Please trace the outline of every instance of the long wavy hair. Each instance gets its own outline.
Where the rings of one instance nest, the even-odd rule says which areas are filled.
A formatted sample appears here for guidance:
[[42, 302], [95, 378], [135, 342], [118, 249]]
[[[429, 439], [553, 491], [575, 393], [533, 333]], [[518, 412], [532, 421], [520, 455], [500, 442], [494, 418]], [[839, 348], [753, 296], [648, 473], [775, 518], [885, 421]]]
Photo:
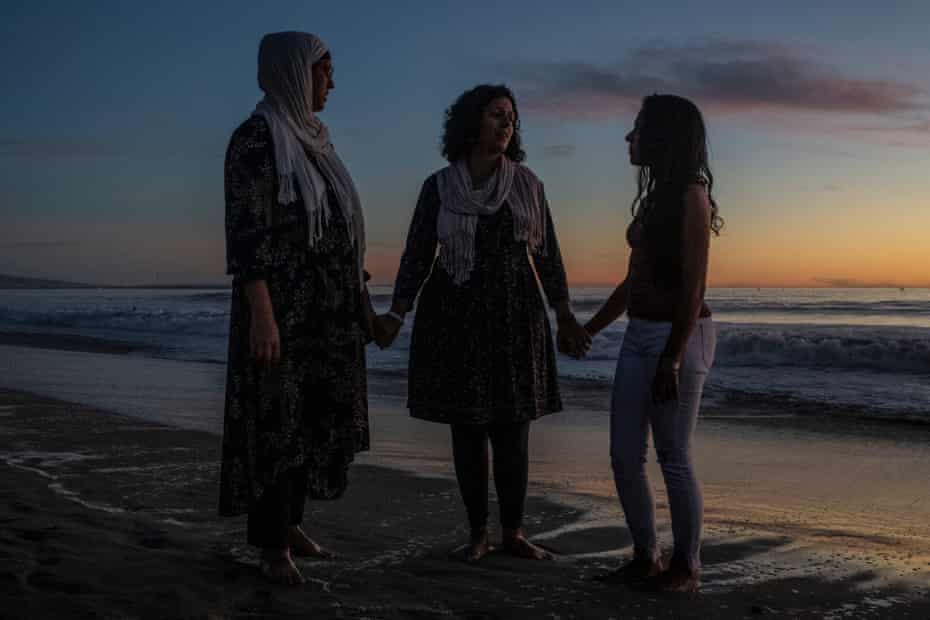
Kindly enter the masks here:
[[506, 85], [496, 85], [482, 84], [462, 93], [445, 112], [444, 130], [441, 140], [441, 154], [451, 163], [467, 156], [478, 143], [484, 112], [492, 100], [504, 97], [509, 99], [513, 108], [515, 119], [513, 133], [505, 154], [513, 162], [523, 162], [527, 157], [522, 148], [519, 115], [516, 101], [512, 91]]
[[644, 98], [638, 119], [638, 149], [641, 163], [637, 180], [637, 193], [631, 208], [634, 219], [641, 219], [646, 244], [656, 259], [656, 277], [670, 284], [677, 284], [681, 277], [681, 236], [684, 196], [689, 185], [699, 182], [705, 184], [711, 208], [711, 231], [718, 236], [724, 225], [713, 196], [714, 177], [710, 169], [705, 124], [701, 113], [695, 104], [689, 100], [675, 95], [655, 94]]

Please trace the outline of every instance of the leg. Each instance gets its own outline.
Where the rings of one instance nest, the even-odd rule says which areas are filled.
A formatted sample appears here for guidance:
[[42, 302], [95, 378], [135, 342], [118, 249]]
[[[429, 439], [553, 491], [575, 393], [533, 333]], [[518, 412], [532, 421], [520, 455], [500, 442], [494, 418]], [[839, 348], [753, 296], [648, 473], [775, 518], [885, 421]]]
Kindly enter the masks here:
[[290, 516], [287, 541], [293, 555], [299, 557], [309, 557], [325, 559], [333, 558], [334, 554], [320, 545], [306, 534], [301, 526], [305, 509], [307, 490], [307, 464], [288, 472], [288, 483], [291, 489]]
[[495, 483], [499, 501], [501, 526], [505, 529], [514, 530], [521, 529], [528, 482], [528, 448], [529, 422], [512, 425], [497, 425], [490, 427], [489, 434], [492, 448]]
[[[713, 360], [713, 334], [705, 333], [714, 328], [709, 323], [701, 321], [696, 327], [687, 347], [679, 378], [679, 401], [655, 408], [650, 414], [658, 458], [661, 465], [668, 494], [674, 540], [674, 551], [669, 571], [664, 580], [666, 589], [681, 589], [692, 590], [697, 587], [700, 568], [700, 551], [703, 520], [703, 499], [700, 485], [695, 474], [691, 453], [691, 439], [696, 426], [703, 388], [708, 372], [708, 362]], [[710, 344], [708, 356], [704, 343]]]
[[468, 518], [471, 531], [470, 542], [463, 551], [464, 558], [468, 561], [477, 561], [490, 551], [487, 532], [488, 502], [488, 448], [487, 427], [477, 425], [451, 425], [453, 453], [456, 475]]
[[617, 491], [634, 545], [634, 557], [650, 565], [657, 563], [660, 558], [656, 537], [655, 512], [654, 498], [645, 468], [649, 430], [647, 412], [653, 365], [640, 346], [645, 335], [636, 324], [631, 323], [627, 330], [619, 357], [612, 394], [610, 424], [610, 447], [611, 461]]
[[528, 541], [522, 529], [522, 524], [528, 481], [528, 441], [530, 422], [518, 423], [520, 424], [491, 426], [489, 432], [492, 446], [494, 471], [502, 529], [503, 549], [516, 556], [528, 559], [552, 559], [551, 554]]
[[248, 516], [247, 525], [247, 537], [248, 543], [262, 548], [261, 571], [270, 581], [288, 585], [303, 583], [305, 581], [291, 558], [288, 542], [288, 531], [291, 514], [291, 493], [290, 482], [285, 475], [274, 484], [266, 487], [262, 495], [255, 503]]
[[247, 540], [249, 544], [264, 548], [287, 548], [287, 529], [289, 525], [290, 514], [289, 489], [285, 488], [289, 481], [278, 480], [275, 484], [266, 486], [260, 498], [254, 502], [247, 519]]
[[305, 464], [288, 472], [288, 483], [290, 486], [290, 520], [289, 525], [294, 526], [300, 526], [302, 522], [305, 509], [307, 490], [308, 464]]

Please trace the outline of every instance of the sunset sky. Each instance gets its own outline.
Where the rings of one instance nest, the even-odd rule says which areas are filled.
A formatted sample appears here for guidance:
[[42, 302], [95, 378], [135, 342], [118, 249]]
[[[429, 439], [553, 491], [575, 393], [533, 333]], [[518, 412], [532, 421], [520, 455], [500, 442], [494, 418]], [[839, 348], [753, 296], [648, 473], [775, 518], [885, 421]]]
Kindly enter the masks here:
[[218, 3], [62, 2], [7, 3], [0, 27], [0, 273], [101, 283], [224, 283], [222, 164], [228, 136], [261, 99], [256, 80], [257, 42], [266, 31], [301, 30], [318, 33], [333, 51], [336, 86], [323, 117], [360, 189], [367, 216], [370, 270], [379, 284], [392, 281], [416, 196], [423, 178], [443, 165], [437, 146], [444, 110], [459, 93], [479, 82], [505, 82], [516, 90], [528, 162], [545, 183], [572, 285], [615, 283], [625, 274], [625, 230], [635, 183], [623, 141], [643, 94], [669, 92], [689, 96], [706, 112], [718, 202], [727, 226], [712, 246], [712, 286], [930, 286], [930, 3], [862, 0], [810, 2], [442, 2], [227, 2]]

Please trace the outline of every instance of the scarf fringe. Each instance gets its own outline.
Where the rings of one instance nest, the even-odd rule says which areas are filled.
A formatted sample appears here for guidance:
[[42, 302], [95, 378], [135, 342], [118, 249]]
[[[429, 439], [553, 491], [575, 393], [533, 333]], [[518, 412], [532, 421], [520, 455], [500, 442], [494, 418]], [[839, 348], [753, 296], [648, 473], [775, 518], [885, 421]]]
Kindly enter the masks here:
[[[279, 189], [277, 199], [280, 204], [287, 205], [296, 202], [299, 195], [303, 200], [308, 219], [308, 247], [315, 247], [322, 237], [331, 219], [331, 209], [337, 207], [341, 209], [347, 226], [349, 243], [356, 248], [359, 288], [364, 290], [364, 269], [365, 241], [364, 221], [359, 197], [354, 183], [345, 166], [331, 145], [322, 151], [314, 151], [318, 169], [309, 160], [302, 143], [287, 122], [280, 110], [266, 100], [259, 104], [254, 114], [265, 120], [271, 132], [275, 155], [275, 165], [278, 170]], [[331, 205], [326, 196], [326, 181], [332, 185], [339, 205]]]
[[455, 162], [438, 173], [437, 179], [441, 202], [437, 228], [438, 237], [441, 245], [439, 255], [440, 266], [451, 276], [456, 285], [461, 286], [469, 280], [474, 267], [476, 256], [475, 241], [478, 216], [495, 214], [506, 200], [510, 206], [514, 221], [514, 237], [516, 241], [525, 241], [533, 252], [546, 253], [546, 202], [540, 181], [525, 168], [505, 159], [485, 189], [472, 191], [468, 169], [463, 161]]

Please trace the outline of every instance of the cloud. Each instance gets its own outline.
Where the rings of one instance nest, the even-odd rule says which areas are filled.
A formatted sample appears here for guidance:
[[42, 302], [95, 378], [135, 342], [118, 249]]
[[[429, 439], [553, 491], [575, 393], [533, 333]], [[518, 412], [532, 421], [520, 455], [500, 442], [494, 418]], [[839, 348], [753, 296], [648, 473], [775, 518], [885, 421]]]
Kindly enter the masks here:
[[0, 242], [0, 249], [51, 249], [65, 247], [76, 247], [85, 245], [85, 242], [77, 241], [26, 241], [24, 242], [12, 242], [8, 243]]
[[847, 278], [838, 278], [818, 277], [813, 279], [817, 284], [839, 288], [896, 288], [901, 285], [892, 281], [870, 281]]
[[509, 68], [527, 111], [567, 119], [575, 118], [596, 119], [628, 118], [643, 96], [655, 92], [672, 92], [693, 98], [707, 109], [736, 113], [779, 110], [783, 112], [834, 113], [902, 118], [905, 114], [915, 129], [927, 132], [930, 122], [921, 116], [930, 109], [926, 89], [916, 83], [887, 79], [872, 79], [855, 76], [829, 66], [811, 52], [763, 42], [710, 39], [687, 45], [654, 44], [636, 49], [614, 67], [581, 62], [513, 63]]
[[576, 148], [574, 145], [566, 144], [558, 144], [556, 145], [551, 145], [543, 147], [543, 157], [548, 159], [567, 158], [571, 157], [575, 154]]
[[10, 157], [63, 158], [118, 158], [142, 160], [222, 158], [226, 148], [218, 141], [212, 142], [206, 141], [198, 142], [186, 140], [167, 140], [163, 138], [138, 137], [132, 140], [121, 138], [86, 138], [62, 136], [51, 137], [0, 138], [0, 158]]
[[849, 125], [842, 128], [848, 133], [865, 138], [879, 137], [884, 143], [899, 146], [905, 146], [925, 148], [930, 145], [930, 120], [902, 121], [891, 120], [880, 124], [866, 125]]

